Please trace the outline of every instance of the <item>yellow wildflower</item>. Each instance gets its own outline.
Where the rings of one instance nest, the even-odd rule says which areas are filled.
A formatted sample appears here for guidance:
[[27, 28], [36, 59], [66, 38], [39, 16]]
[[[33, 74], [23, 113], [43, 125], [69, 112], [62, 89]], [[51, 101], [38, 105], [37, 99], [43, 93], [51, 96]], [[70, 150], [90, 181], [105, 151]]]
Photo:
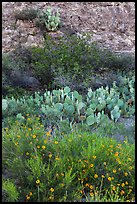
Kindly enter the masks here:
[[118, 144], [119, 148], [121, 145], [122, 144]]
[[51, 134], [52, 130], [48, 130], [50, 131], [46, 132], [46, 136], [51, 136]]
[[81, 162], [81, 159], [79, 159], [78, 162]]
[[48, 156], [49, 156], [50, 159], [52, 156], [51, 152]]
[[122, 189], [120, 193], [122, 195], [125, 193]]
[[37, 148], [40, 149], [40, 146], [38, 144]]
[[95, 173], [94, 178], [98, 178], [98, 175], [96, 174]]
[[43, 144], [42, 149], [44, 150], [46, 148]]
[[27, 157], [29, 154], [29, 152], [26, 152]]
[[92, 168], [94, 165], [95, 164], [90, 164], [90, 168]]
[[114, 187], [113, 185], [112, 190], [114, 190], [115, 192], [116, 188], [115, 185]]
[[134, 167], [130, 166], [129, 169], [132, 170], [132, 168]]
[[105, 178], [105, 176], [103, 175], [100, 176], [103, 178]]
[[30, 131], [33, 129], [29, 128], [27, 129]]
[[93, 186], [91, 185], [88, 187], [91, 189], [93, 189]]
[[21, 138], [21, 136], [19, 135], [16, 136], [19, 138]]
[[17, 142], [15, 143], [16, 147], [19, 143]]
[[87, 187], [89, 187], [89, 184], [87, 183], [84, 185]]
[[39, 184], [40, 182], [40, 180], [36, 180], [36, 184]]
[[114, 168], [113, 173], [116, 173], [116, 170]]
[[123, 187], [126, 185], [123, 183], [120, 185]]
[[35, 139], [36, 137], [36, 135], [34, 135], [31, 137]]
[[111, 181], [113, 179], [110, 177], [108, 177], [108, 180]]
[[27, 195], [26, 198], [28, 201], [30, 198], [30, 196]]
[[83, 161], [86, 163], [88, 163], [88, 161], [86, 160]]
[[56, 144], [58, 144], [58, 141], [53, 142]]
[[126, 145], [128, 141], [126, 140], [124, 140], [124, 142]]
[[30, 192], [29, 195], [32, 196], [32, 192]]
[[97, 156], [93, 156], [93, 159], [97, 158], [95, 157]]
[[118, 168], [119, 172], [121, 169], [122, 168]]
[[129, 174], [126, 172], [123, 174], [126, 176]]
[[128, 185], [128, 183], [129, 182], [125, 181], [125, 184]]
[[45, 145], [47, 142], [47, 140], [44, 140]]
[[118, 156], [118, 152], [117, 152], [113, 155]]
[[50, 188], [50, 191], [53, 192], [54, 192], [54, 188]]
[[57, 160], [57, 161], [61, 159], [58, 157], [56, 157], [55, 160]]
[[90, 196], [94, 196], [94, 192], [93, 194], [91, 191]]
[[121, 164], [121, 161], [118, 160], [118, 163]]

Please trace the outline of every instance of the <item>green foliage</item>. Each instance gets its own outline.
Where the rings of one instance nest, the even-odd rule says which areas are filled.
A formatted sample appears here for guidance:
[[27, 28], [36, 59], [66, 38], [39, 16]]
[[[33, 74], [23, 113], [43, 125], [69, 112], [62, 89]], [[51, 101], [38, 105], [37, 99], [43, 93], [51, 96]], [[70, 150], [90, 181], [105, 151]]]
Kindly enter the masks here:
[[57, 11], [55, 11], [50, 7], [47, 8], [47, 9], [40, 13], [39, 12], [38, 18], [36, 22], [36, 25], [40, 27], [44, 27], [48, 30], [46, 31], [57, 31], [58, 27], [59, 29], [60, 23], [60, 14], [57, 9]]
[[[107, 72], [111, 74], [110, 72], [125, 71], [125, 72], [131, 69], [133, 72], [134, 66], [134, 59], [129, 60], [130, 64], [122, 65], [122, 62], [117, 66], [112, 62], [120, 60], [120, 55], [115, 57], [115, 54], [105, 49], [105, 50], [100, 49], [96, 43], [87, 44], [88, 36], [83, 39], [81, 39], [75, 35], [70, 35], [59, 37], [56, 39], [45, 33], [44, 36], [44, 47], [34, 47], [26, 49], [27, 48], [21, 48], [16, 50], [12, 53], [2, 56], [3, 76], [3, 80], [10, 85], [11, 79], [10, 74], [12, 70], [26, 71], [30, 72], [30, 66], [32, 73], [41, 83], [44, 88], [52, 89], [60, 88], [65, 86], [69, 86], [73, 90], [79, 91], [83, 94], [85, 93], [85, 89], [89, 88], [94, 83], [94, 79], [92, 83], [92, 76], [96, 75], [101, 76], [102, 72]], [[110, 80], [112, 82], [113, 80], [113, 76]], [[123, 64], [126, 62], [123, 60]]]
[[20, 11], [15, 11], [14, 18], [15, 16], [16, 21], [19, 20], [24, 20], [22, 21], [27, 20], [33, 20], [37, 17], [38, 11], [32, 8], [28, 9], [29, 8], [25, 9], [24, 9]]
[[24, 95], [28, 95], [31, 93], [27, 90], [24, 89], [26, 88], [22, 88], [18, 86], [16, 87], [15, 87], [11, 85], [3, 85], [2, 90], [2, 94], [4, 98], [6, 97], [10, 98], [15, 97], [15, 99], [17, 99], [23, 96]]
[[42, 48], [34, 48], [36, 47], [32, 48], [31, 53], [32, 51], [32, 65], [34, 74], [35, 74], [43, 85], [50, 85], [50, 84], [53, 79], [53, 72], [50, 62], [51, 64], [51, 61], [50, 56], [47, 55]]
[[[17, 175], [16, 172], [18, 168], [18, 176], [19, 186], [21, 190], [21, 195], [23, 195], [23, 200], [47, 202], [48, 201], [62, 202], [71, 201], [80, 201], [84, 195], [86, 199], [89, 195], [96, 194], [100, 188], [100, 198], [103, 199], [104, 194], [108, 200], [110, 196], [106, 194], [106, 190], [110, 194], [111, 192], [115, 193], [115, 187], [117, 190], [117, 196], [125, 201], [134, 198], [134, 192], [135, 188], [134, 177], [135, 173], [134, 164], [134, 156], [135, 146], [130, 144], [125, 140], [123, 144], [118, 143], [116, 140], [105, 137], [100, 138], [94, 133], [84, 132], [80, 133], [80, 132], [62, 135], [62, 140], [55, 136], [53, 137], [51, 130], [45, 131], [43, 126], [37, 117], [30, 117], [28, 115], [23, 123], [17, 121], [9, 124], [9, 129], [3, 129], [3, 161], [12, 171], [12, 178], [16, 179]], [[29, 196], [29, 192], [31, 192], [32, 196]]]
[[4, 53], [2, 56], [2, 69], [3, 67], [2, 72], [5, 73], [8, 77], [9, 75], [11, 72], [11, 71], [16, 70], [24, 70], [26, 65], [25, 62], [24, 62], [21, 60], [16, 60], [12, 55], [6, 54]]
[[4, 180], [6, 179], [3, 179], [2, 184], [2, 189], [4, 192], [3, 198], [3, 202], [15, 202], [17, 201], [19, 197], [19, 193], [18, 193], [16, 185], [14, 183], [14, 179], [13, 181], [8, 179]]
[[[91, 43], [90, 46], [87, 42], [89, 37], [85, 37], [85, 39], [81, 39], [75, 35], [70, 35], [59, 37], [56, 40], [46, 33], [44, 36], [45, 39], [44, 44], [44, 48], [34, 48], [29, 52], [32, 52], [32, 66], [36, 74], [42, 82], [42, 83], [47, 85], [49, 83], [50, 87], [48, 87], [53, 89], [67, 85], [72, 87], [77, 90], [82, 88], [83, 86], [89, 87], [91, 80], [91, 76], [98, 73], [98, 74], [105, 70], [109, 71], [113, 71], [117, 72], [118, 71], [129, 70], [129, 69], [133, 70], [135, 68], [126, 62], [126, 66], [124, 65], [125, 61], [123, 59], [123, 66], [122, 63], [115, 65], [117, 61], [119, 61], [120, 57], [106, 49], [102, 50], [96, 43]], [[50, 81], [45, 82], [50, 78]], [[135, 61], [132, 58], [131, 61]], [[131, 63], [134, 65], [134, 62]], [[72, 85], [73, 82], [73, 87]]]

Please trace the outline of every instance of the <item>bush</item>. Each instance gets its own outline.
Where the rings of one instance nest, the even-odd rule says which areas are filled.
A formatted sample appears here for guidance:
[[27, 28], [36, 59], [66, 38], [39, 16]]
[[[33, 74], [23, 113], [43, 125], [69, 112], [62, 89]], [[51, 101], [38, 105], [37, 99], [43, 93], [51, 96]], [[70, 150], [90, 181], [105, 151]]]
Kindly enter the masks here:
[[[119, 143], [116, 140], [105, 137], [100, 139], [94, 132], [93, 134], [86, 132], [79, 133], [74, 132], [68, 135], [63, 135], [62, 139], [52, 135], [52, 130], [50, 129], [45, 132], [43, 125], [39, 122], [39, 118], [27, 116], [24, 122], [15, 121], [15, 122], [9, 124], [9, 129], [3, 129], [3, 164], [12, 170], [13, 179], [17, 179], [21, 190], [20, 195], [23, 195], [23, 200], [47, 202], [48, 201], [62, 202], [69, 201], [79, 201], [83, 198], [91, 197], [99, 193], [102, 200], [107, 191], [111, 194], [115, 194], [116, 190], [119, 198], [125, 201], [134, 199], [135, 182], [134, 178], [135, 172], [134, 166], [135, 156], [134, 154], [135, 150], [135, 146], [130, 144], [125, 140], [123, 144]], [[16, 174], [18, 168], [18, 176]]]
[[[36, 75], [38, 75], [43, 84], [45, 83], [51, 85], [47, 88], [58, 88], [63, 84], [57, 79], [63, 76], [66, 80], [65, 87], [69, 82], [67, 79], [69, 78], [71, 84], [74, 84], [76, 90], [76, 85], [80, 84], [85, 83], [86, 87], [89, 87], [91, 76], [98, 74], [105, 70], [107, 72], [115, 71], [134, 70], [134, 58], [120, 55], [117, 55], [110, 51], [106, 49], [102, 49], [95, 43], [87, 44], [87, 39], [81, 39], [74, 35], [69, 35], [62, 37], [60, 37], [56, 40], [55, 40], [47, 34], [44, 35], [45, 41], [44, 48], [34, 48], [30, 51], [32, 51], [32, 67], [34, 68]], [[48, 77], [51, 81], [44, 81]]]
[[3, 179], [2, 186], [3, 194], [2, 201], [5, 202], [16, 202], [18, 200], [19, 194], [15, 185], [13, 181], [8, 179]]
[[18, 11], [16, 9], [14, 16], [17, 22], [17, 20], [20, 20], [24, 20], [22, 21], [27, 20], [33, 20], [37, 17], [38, 11], [32, 8], [28, 9], [29, 8], [25, 9], [22, 9], [24, 10]]
[[[81, 39], [75, 35], [69, 35], [55, 39], [48, 34], [44, 34], [45, 41], [44, 42], [44, 47], [34, 47], [26, 49], [26, 48], [17, 49], [13, 52], [3, 57], [2, 61], [3, 71], [8, 77], [13, 70], [25, 71], [32, 74], [36, 78], [40, 81], [43, 87], [49, 89], [54, 89], [59, 88], [63, 86], [71, 86], [72, 90], [77, 90], [84, 94], [86, 88], [88, 88], [97, 81], [92, 78], [95, 76], [99, 76], [101, 79], [102, 73], [105, 78], [103, 83], [106, 85], [114, 80], [112, 76], [114, 72], [117, 78], [119, 71], [124, 72], [123, 76], [129, 70], [134, 71], [134, 58], [124, 55], [117, 55], [106, 49], [102, 49], [95, 43], [87, 44], [88, 37]], [[108, 80], [106, 80], [106, 72], [107, 76]], [[10, 77], [7, 79], [10, 81]]]

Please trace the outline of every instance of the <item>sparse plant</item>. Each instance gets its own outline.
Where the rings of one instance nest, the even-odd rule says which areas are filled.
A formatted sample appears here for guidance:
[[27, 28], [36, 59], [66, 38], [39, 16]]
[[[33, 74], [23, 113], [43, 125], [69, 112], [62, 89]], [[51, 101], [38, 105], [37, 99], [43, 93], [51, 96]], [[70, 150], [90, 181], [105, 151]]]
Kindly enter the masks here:
[[35, 19], [37, 17], [38, 11], [32, 8], [28, 9], [27, 7], [26, 9], [24, 9], [20, 11], [15, 11], [14, 18], [15, 16], [16, 21], [20, 20], [24, 20], [22, 21], [27, 20], [31, 20], [31, 21]]
[[38, 19], [36, 21], [36, 25], [41, 27], [45, 27], [47, 30], [48, 31], [55, 31], [59, 28], [60, 24], [60, 14], [58, 10], [54, 10], [50, 7], [47, 8], [47, 9], [42, 12], [38, 15]]
[[19, 191], [18, 193], [17, 188], [15, 184], [14, 183], [15, 180], [5, 179], [3, 179], [2, 184], [3, 196], [2, 198], [3, 202], [14, 202], [18, 201], [19, 195]]

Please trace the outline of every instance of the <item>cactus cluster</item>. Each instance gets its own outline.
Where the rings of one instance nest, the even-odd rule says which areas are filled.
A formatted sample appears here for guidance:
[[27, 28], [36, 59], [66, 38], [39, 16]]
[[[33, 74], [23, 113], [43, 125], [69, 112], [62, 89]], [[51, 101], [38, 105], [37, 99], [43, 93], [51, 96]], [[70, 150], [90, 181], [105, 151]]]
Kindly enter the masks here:
[[38, 20], [36, 21], [36, 25], [38, 25], [46, 27], [47, 31], [56, 31], [58, 28], [60, 24], [60, 14], [57, 9], [57, 11], [55, 11], [50, 7], [47, 8], [47, 9], [38, 15]]
[[[43, 95], [36, 91], [34, 97], [30, 96], [26, 98], [25, 97], [15, 100], [13, 96], [11, 99], [6, 98], [2, 100], [2, 105], [3, 115], [16, 115], [22, 119], [22, 116], [18, 113], [27, 113], [39, 115], [42, 119], [45, 125], [52, 124], [59, 124], [60, 121], [69, 120], [70, 124], [75, 123], [79, 123], [83, 124], [84, 123], [90, 126], [100, 123], [100, 122], [105, 115], [109, 116], [109, 118], [116, 122], [120, 117], [121, 115], [128, 116], [135, 114], [135, 108], [134, 85], [134, 77], [132, 80], [124, 79], [127, 86], [122, 88], [122, 90], [116, 86], [115, 81], [110, 89], [107, 85], [107, 87], [102, 87], [94, 91], [90, 88], [87, 93], [86, 97], [84, 98], [76, 91], [71, 91], [69, 87], [67, 86], [61, 89], [57, 90], [50, 91], [46, 91]], [[131, 104], [128, 103], [129, 100], [133, 100]]]

